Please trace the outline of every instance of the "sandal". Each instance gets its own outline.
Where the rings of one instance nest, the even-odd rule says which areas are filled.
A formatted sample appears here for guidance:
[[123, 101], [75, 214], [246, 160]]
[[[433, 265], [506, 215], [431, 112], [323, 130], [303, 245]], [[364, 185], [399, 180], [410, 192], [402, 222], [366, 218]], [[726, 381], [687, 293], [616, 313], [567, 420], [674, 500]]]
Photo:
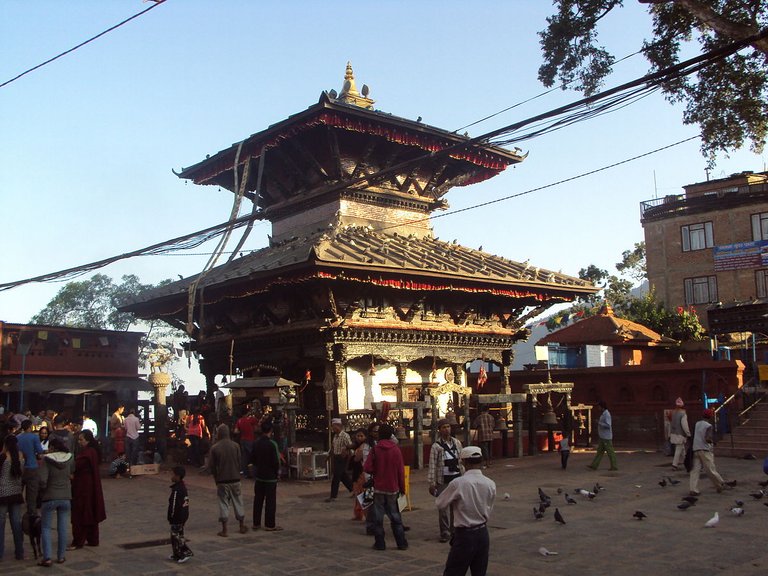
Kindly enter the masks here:
[[66, 560], [66, 558], [64, 557], [57, 559], [56, 562], [58, 564], [63, 564]]
[[52, 562], [50, 559], [46, 559], [38, 562], [37, 565], [43, 567], [52, 567]]

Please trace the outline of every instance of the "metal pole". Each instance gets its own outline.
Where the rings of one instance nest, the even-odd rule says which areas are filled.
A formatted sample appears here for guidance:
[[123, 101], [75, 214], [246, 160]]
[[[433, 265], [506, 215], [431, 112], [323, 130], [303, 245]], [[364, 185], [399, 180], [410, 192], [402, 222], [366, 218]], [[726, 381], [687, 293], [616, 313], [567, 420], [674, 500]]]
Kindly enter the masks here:
[[23, 414], [24, 393], [25, 375], [26, 352], [22, 354], [22, 364], [20, 386], [19, 414]]

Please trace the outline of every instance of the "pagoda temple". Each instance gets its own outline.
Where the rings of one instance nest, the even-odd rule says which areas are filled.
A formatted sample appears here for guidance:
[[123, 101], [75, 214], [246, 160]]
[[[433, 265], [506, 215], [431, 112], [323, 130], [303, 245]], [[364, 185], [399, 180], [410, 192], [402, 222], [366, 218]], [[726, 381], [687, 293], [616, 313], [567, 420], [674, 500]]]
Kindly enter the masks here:
[[373, 109], [367, 86], [358, 89], [349, 63], [341, 92], [323, 92], [317, 103], [178, 173], [196, 184], [223, 187], [252, 204], [254, 218], [271, 221], [272, 229], [268, 247], [240, 255], [206, 272], [144, 293], [124, 308], [140, 317], [158, 319], [188, 329], [210, 391], [216, 375], [277, 376], [301, 383], [300, 405], [342, 414], [384, 400], [411, 401], [427, 387], [453, 381], [467, 387], [467, 365], [478, 358], [499, 367], [506, 392], [512, 344], [528, 335], [523, 323], [549, 306], [597, 291], [589, 282], [435, 238], [429, 216], [448, 207], [445, 196], [450, 189], [481, 182], [524, 160], [520, 153], [473, 141], [468, 137]]

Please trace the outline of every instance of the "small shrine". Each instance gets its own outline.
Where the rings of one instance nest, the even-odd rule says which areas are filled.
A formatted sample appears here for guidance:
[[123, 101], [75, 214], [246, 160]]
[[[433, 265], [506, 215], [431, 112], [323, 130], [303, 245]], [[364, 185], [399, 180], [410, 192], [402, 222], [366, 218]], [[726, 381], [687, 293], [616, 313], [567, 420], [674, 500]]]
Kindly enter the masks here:
[[[522, 153], [472, 141], [469, 137], [376, 110], [367, 85], [358, 90], [351, 64], [347, 65], [341, 92], [325, 91], [315, 104], [177, 173], [179, 177], [197, 184], [224, 188], [252, 204], [254, 218], [271, 221], [272, 229], [267, 248], [241, 254], [238, 249], [227, 262], [204, 273], [148, 291], [123, 308], [145, 319], [160, 319], [188, 331], [210, 390], [215, 390], [217, 374], [249, 378], [277, 375], [298, 383], [297, 404], [309, 420], [371, 408], [377, 402], [421, 402], [436, 387], [447, 384], [446, 373], [456, 376], [449, 386], [468, 387], [466, 365], [477, 359], [500, 366], [505, 392], [513, 343], [529, 335], [523, 323], [552, 305], [596, 292], [595, 286], [583, 280], [463, 246], [458, 239], [442, 240], [434, 236], [429, 215], [449, 207], [445, 197], [449, 190], [479, 183], [524, 160]], [[488, 221], [489, 225], [508, 226], [511, 216]], [[444, 408], [455, 390], [448, 388], [440, 406]]]

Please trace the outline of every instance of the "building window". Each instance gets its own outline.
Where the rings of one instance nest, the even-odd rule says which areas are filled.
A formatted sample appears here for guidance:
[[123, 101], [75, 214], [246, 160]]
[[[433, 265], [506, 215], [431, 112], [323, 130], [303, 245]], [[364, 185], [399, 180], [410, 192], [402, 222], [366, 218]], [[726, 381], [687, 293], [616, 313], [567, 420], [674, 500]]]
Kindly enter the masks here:
[[718, 301], [717, 288], [717, 280], [716, 276], [706, 276], [702, 277], [688, 278], [684, 280], [685, 300], [685, 305], [693, 305], [713, 303]]
[[756, 293], [758, 298], [768, 298], [768, 269], [763, 269], [755, 271]]
[[752, 231], [752, 237], [754, 241], [768, 240], [768, 213], [761, 213], [751, 215]]
[[681, 227], [682, 239], [682, 248], [684, 252], [711, 248], [714, 246], [713, 235], [713, 229], [712, 222], [699, 223], [683, 226]]

